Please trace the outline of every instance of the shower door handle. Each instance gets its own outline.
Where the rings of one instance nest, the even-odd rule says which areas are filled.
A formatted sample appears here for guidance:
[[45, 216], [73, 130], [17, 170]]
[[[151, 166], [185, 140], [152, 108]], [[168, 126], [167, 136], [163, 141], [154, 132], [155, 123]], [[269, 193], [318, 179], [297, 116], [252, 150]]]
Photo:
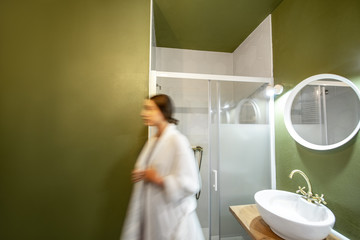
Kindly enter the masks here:
[[217, 191], [217, 170], [212, 170], [214, 174], [214, 185], [213, 186], [215, 191]]

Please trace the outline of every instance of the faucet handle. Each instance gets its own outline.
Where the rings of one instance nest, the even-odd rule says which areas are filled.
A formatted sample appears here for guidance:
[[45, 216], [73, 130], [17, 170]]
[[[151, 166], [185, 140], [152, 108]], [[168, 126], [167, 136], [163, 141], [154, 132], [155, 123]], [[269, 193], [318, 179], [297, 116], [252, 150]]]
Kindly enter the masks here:
[[302, 187], [298, 186], [298, 191], [297, 189], [296, 193], [300, 193], [304, 196], [307, 196], [307, 194], [304, 189], [306, 188], [304, 187]]
[[315, 196], [313, 198], [315, 202], [319, 204], [323, 203], [325, 206], [327, 203], [324, 198], [324, 194], [320, 194], [322, 195], [320, 196], [317, 194], [315, 194]]

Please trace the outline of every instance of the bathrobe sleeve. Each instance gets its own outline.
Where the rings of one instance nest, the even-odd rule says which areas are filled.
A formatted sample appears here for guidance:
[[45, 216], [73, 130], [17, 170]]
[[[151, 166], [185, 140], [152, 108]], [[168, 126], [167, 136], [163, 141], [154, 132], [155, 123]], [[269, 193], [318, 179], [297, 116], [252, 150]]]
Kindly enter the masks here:
[[199, 189], [199, 181], [198, 172], [195, 161], [194, 156], [189, 143], [185, 136], [178, 134], [173, 134], [169, 139], [169, 144], [173, 149], [173, 159], [169, 159], [169, 161], [173, 161], [172, 167], [169, 175], [164, 177], [164, 188], [167, 202], [175, 202], [180, 201], [185, 198], [189, 196], [193, 195], [197, 193]]

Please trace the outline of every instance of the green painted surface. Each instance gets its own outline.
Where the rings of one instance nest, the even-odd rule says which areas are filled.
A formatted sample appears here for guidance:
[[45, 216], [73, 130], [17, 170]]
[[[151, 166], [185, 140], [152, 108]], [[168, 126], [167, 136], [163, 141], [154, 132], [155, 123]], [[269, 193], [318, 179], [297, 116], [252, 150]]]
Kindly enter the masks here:
[[0, 6], [0, 198], [0, 240], [26, 240], [102, 240], [119, 239], [131, 189], [130, 173], [138, 153], [147, 137], [147, 132], [140, 119], [139, 115], [142, 103], [148, 91], [149, 45], [149, 29], [150, 5], [148, 0], [108, 1], [81, 0], [73, 1], [47, 0], [29, 1], [1, 1]]
[[154, 12], [157, 46], [175, 48], [227, 52], [233, 52], [246, 38], [278, 5], [283, 0], [229, 0], [225, 1], [213, 0], [183, 0], [179, 1], [159, 0], [154, 0]]
[[309, 150], [296, 143], [290, 136], [285, 127], [283, 117], [283, 110], [288, 90], [309, 76], [321, 73], [333, 73], [346, 77], [360, 87], [360, 30], [360, 1], [355, 0], [335, 1], [322, 0], [314, 1], [309, 0], [301, 1], [284, 0], [272, 14], [273, 34], [274, 74], [276, 84], [283, 84], [286, 92], [276, 99], [275, 118], [277, 175], [277, 188], [291, 191], [295, 191], [298, 185], [305, 186], [305, 181], [298, 176], [291, 180], [287, 176], [294, 169], [301, 169], [309, 176], [315, 193], [324, 193], [329, 207], [334, 213], [336, 217], [335, 230], [352, 239], [358, 239], [360, 235], [360, 206], [359, 202], [360, 194], [360, 143], [358, 134], [350, 143], [337, 149], [326, 151]]

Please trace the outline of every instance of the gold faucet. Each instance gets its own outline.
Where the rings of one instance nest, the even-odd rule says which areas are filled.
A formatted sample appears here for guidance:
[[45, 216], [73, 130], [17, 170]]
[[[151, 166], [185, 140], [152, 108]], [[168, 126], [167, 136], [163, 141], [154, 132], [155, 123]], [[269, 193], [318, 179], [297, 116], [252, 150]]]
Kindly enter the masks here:
[[320, 204], [322, 203], [327, 204], [324, 199], [324, 195], [322, 193], [320, 197], [318, 194], [313, 195], [312, 190], [311, 184], [309, 179], [306, 175], [305, 173], [300, 170], [296, 169], [297, 170], [294, 170], [290, 173], [289, 178], [292, 179], [292, 178], [295, 173], [299, 173], [305, 180], [308, 186], [308, 190], [306, 193], [305, 189], [304, 191], [305, 187], [301, 187], [299, 186], [297, 191], [295, 192], [297, 193], [301, 193], [308, 202], [314, 202]]

